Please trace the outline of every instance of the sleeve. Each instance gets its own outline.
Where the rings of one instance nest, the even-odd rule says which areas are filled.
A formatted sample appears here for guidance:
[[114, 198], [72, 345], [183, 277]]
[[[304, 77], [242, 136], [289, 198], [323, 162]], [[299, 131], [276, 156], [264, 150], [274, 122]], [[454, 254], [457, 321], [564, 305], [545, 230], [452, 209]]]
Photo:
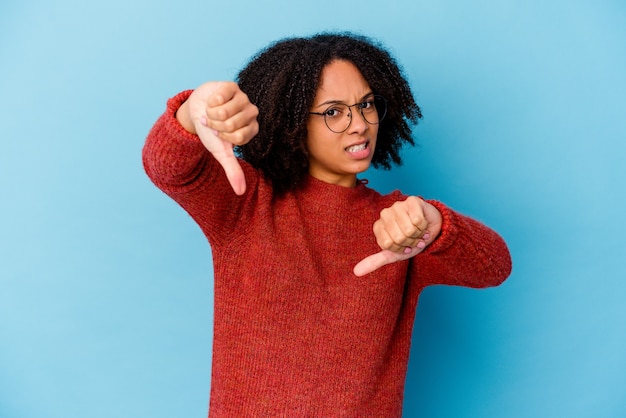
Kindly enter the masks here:
[[411, 267], [411, 275], [418, 278], [425, 285], [454, 285], [478, 288], [490, 287], [499, 285], [510, 275], [512, 268], [512, 261], [508, 247], [500, 235], [480, 222], [454, 211], [440, 202], [430, 201], [441, 213], [443, 218], [442, 229], [439, 236], [427, 249], [412, 260]]
[[179, 107], [190, 95], [192, 91], [185, 91], [168, 100], [166, 111], [154, 124], [147, 137], [142, 154], [144, 168], [148, 176], [157, 187], [176, 200], [178, 195], [184, 194], [204, 180], [202, 177], [211, 177], [212, 166], [208, 163], [208, 153], [197, 136], [186, 131], [177, 121], [175, 115]]
[[235, 223], [245, 220], [247, 203], [254, 197], [259, 174], [243, 161], [239, 161], [244, 171], [248, 192], [243, 196], [237, 196], [232, 189], [221, 166], [206, 149], [197, 135], [191, 134], [182, 127], [175, 117], [176, 112], [180, 106], [190, 95], [192, 91], [185, 91], [168, 100], [166, 111], [156, 122], [148, 134], [142, 152], [143, 165], [147, 175], [155, 185], [184, 208], [199, 225], [212, 244], [227, 239]]

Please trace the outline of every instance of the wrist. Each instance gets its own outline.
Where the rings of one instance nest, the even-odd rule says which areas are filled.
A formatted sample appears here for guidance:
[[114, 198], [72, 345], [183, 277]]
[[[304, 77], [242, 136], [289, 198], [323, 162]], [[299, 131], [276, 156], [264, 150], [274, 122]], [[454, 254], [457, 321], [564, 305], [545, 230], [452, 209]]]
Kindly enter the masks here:
[[181, 104], [181, 106], [175, 111], [175, 117], [177, 120], [185, 130], [192, 134], [196, 134], [195, 127], [190, 117], [189, 106], [188, 99]]

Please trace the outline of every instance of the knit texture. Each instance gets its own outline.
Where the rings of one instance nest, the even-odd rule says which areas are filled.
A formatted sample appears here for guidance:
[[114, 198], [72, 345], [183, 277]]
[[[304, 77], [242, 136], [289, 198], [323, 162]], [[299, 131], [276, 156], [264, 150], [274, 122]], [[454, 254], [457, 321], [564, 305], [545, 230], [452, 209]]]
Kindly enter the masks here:
[[363, 258], [379, 251], [371, 228], [381, 210], [407, 197], [398, 192], [382, 196], [361, 181], [354, 189], [323, 183], [310, 176], [301, 189], [280, 197], [274, 196], [270, 182], [247, 163], [240, 161], [246, 177], [247, 191], [242, 197], [234, 194], [221, 168], [196, 137], [185, 131], [175, 119], [175, 112], [191, 92], [183, 92], [168, 101], [167, 111], [155, 124], [148, 136], [143, 152], [144, 169], [155, 184], [183, 207], [198, 224], [211, 245], [214, 267], [214, 335], [211, 394], [209, 417], [285, 416], [354, 416], [401, 417], [403, 396], [414, 317], [419, 294], [426, 285], [440, 284], [482, 287], [498, 285], [510, 274], [511, 262], [506, 244], [493, 230], [432, 200], [444, 217], [441, 235], [422, 253], [412, 259], [385, 266], [364, 277], [355, 277], [351, 270]]

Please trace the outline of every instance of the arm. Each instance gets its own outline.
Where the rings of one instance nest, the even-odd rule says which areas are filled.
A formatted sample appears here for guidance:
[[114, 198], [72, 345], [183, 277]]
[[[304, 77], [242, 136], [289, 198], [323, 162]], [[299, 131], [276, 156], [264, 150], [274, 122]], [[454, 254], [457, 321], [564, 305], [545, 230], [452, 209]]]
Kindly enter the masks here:
[[353, 271], [356, 276], [362, 276], [372, 272], [385, 265], [411, 258], [420, 253], [429, 245], [436, 240], [440, 233], [442, 224], [442, 215], [436, 207], [416, 196], [410, 196], [404, 200], [396, 202], [391, 206], [382, 210], [379, 219], [373, 224], [373, 231], [381, 251], [362, 260], [354, 267]]
[[[232, 112], [232, 107], [212, 106], [206, 104], [203, 108], [204, 115], [197, 116], [197, 123], [201, 127], [184, 125], [185, 121], [179, 122], [185, 115], [190, 116], [190, 110], [195, 98], [202, 98], [203, 86], [193, 92], [187, 91], [179, 94], [168, 101], [166, 111], [156, 122], [148, 134], [143, 150], [143, 162], [146, 173], [155, 184], [184, 208], [212, 238], [219, 237], [224, 226], [235, 221], [242, 214], [235, 211], [235, 207], [241, 207], [243, 200], [233, 192], [233, 184], [225, 173], [226, 169], [207, 147], [216, 147], [210, 141], [216, 142], [232, 154], [232, 144], [249, 138], [257, 130], [256, 117], [256, 108], [245, 99], [243, 105], [253, 117], [241, 118], [241, 112]], [[232, 161], [226, 161], [240, 170], [242, 182], [244, 170], [249, 182], [255, 183], [257, 179], [256, 171], [244, 163], [240, 164], [233, 156]], [[196, 134], [197, 129], [210, 130], [208, 129], [222, 130], [217, 134], [211, 133], [211, 137], [207, 140]], [[222, 115], [235, 115], [230, 117], [216, 116], [214, 107], [221, 108]], [[208, 83], [206, 87], [213, 87], [229, 83]], [[250, 199], [251, 195], [247, 193], [244, 199]], [[227, 104], [233, 104], [231, 99]]]
[[411, 275], [418, 278], [427, 285], [445, 284], [481, 288], [500, 285], [510, 274], [512, 269], [512, 262], [509, 250], [502, 237], [493, 230], [480, 222], [457, 212], [436, 201], [429, 201], [440, 211], [443, 220], [440, 237], [424, 250], [411, 264]]
[[[202, 85], [192, 92], [183, 92], [168, 102], [167, 112], [158, 120], [148, 136], [143, 157], [148, 175], [154, 180], [158, 173], [150, 170], [150, 167], [164, 165], [158, 158], [163, 157], [171, 159], [186, 160], [188, 170], [193, 171], [196, 158], [204, 157], [200, 151], [203, 145], [222, 167], [235, 193], [241, 196], [245, 191], [245, 179], [241, 168], [233, 152], [233, 146], [248, 143], [258, 133], [258, 124], [257, 120], [258, 110], [248, 99], [247, 95], [241, 91], [236, 83], [228, 82], [210, 82]], [[171, 155], [158, 155], [157, 149], [161, 149], [166, 147], [171, 148]], [[171, 122], [174, 115], [178, 123]], [[178, 171], [184, 171], [182, 167], [177, 167]]]
[[197, 135], [204, 146], [209, 151], [222, 167], [235, 193], [241, 196], [245, 191], [246, 186], [243, 172], [233, 152], [233, 146], [247, 144], [258, 132], [258, 109], [249, 100], [246, 94], [241, 91], [236, 83], [230, 82], [212, 82], [204, 84], [197, 88], [181, 106], [176, 113], [176, 118], [184, 129], [190, 133]]
[[509, 251], [501, 237], [495, 232], [479, 222], [451, 210], [441, 203], [434, 201], [425, 201], [417, 197], [410, 197], [403, 201], [396, 202], [390, 207], [381, 211], [381, 217], [374, 225], [373, 230], [381, 251], [366, 258], [355, 266], [354, 273], [359, 276], [369, 273], [387, 264], [408, 259], [420, 254], [411, 264], [412, 273], [419, 269], [419, 279], [427, 284], [441, 284], [460, 285], [472, 287], [485, 287], [499, 284], [507, 278], [511, 270], [511, 261]]
[[194, 189], [208, 177], [212, 176], [214, 163], [210, 160], [210, 155], [197, 136], [184, 129], [176, 119], [176, 114], [181, 105], [186, 101], [192, 92], [185, 91], [168, 100], [166, 110], [158, 119], [152, 127], [146, 139], [142, 152], [143, 165], [146, 173], [156, 186], [177, 201], [177, 196], [185, 193], [189, 190]]

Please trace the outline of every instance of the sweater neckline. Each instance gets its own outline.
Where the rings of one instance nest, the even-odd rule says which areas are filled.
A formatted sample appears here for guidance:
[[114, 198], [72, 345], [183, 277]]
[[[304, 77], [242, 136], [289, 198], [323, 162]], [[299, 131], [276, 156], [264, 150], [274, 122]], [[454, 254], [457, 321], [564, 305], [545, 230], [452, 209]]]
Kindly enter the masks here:
[[357, 208], [363, 204], [367, 204], [363, 199], [372, 191], [367, 186], [368, 181], [364, 179], [357, 179], [357, 183], [355, 187], [348, 187], [327, 183], [312, 176], [308, 175], [303, 182], [301, 187], [296, 193], [299, 201], [303, 203], [308, 207], [313, 207], [319, 209], [326, 208], [330, 210], [338, 210], [346, 208]]

